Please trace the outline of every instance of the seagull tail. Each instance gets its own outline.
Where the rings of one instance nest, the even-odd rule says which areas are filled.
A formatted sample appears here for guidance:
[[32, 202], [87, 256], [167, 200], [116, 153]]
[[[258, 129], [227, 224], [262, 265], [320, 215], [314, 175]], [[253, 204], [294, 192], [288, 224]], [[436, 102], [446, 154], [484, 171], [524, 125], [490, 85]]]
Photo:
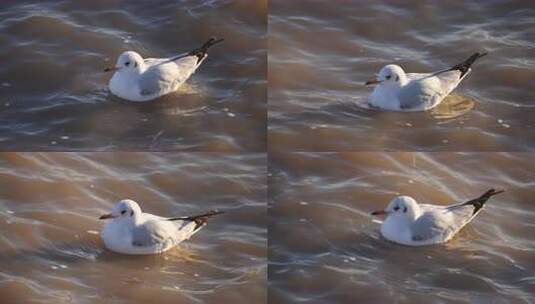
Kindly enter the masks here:
[[475, 199], [466, 202], [461, 205], [473, 205], [474, 209], [473, 213], [474, 215], [481, 209], [488, 199], [493, 196], [504, 192], [504, 190], [500, 190], [496, 191], [495, 189], [490, 189], [483, 194], [479, 197]]
[[179, 220], [195, 222], [196, 226], [195, 225], [194, 231], [195, 231], [207, 224], [208, 219], [214, 216], [221, 214], [225, 212], [212, 210], [206, 213], [198, 215], [185, 217], [170, 218], [167, 220], [172, 221]]
[[197, 63], [200, 63], [205, 57], [207, 53], [208, 49], [214, 45], [224, 41], [224, 38], [216, 39], [214, 36], [207, 41], [200, 47], [189, 52], [188, 55], [193, 56], [197, 56], [198, 58]]
[[469, 70], [472, 64], [478, 59], [488, 54], [487, 52], [476, 52], [463, 62], [456, 65], [449, 69], [450, 70], [452, 71], [457, 70], [461, 71], [460, 79], [461, 78], [469, 71]]

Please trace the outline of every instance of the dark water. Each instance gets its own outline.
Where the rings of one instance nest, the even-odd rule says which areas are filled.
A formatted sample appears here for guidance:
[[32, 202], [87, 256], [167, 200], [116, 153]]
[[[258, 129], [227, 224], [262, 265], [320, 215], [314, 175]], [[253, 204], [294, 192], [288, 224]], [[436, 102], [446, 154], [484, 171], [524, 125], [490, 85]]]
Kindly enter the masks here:
[[[274, 153], [270, 155], [269, 202], [269, 298], [271, 303], [533, 303], [535, 272], [533, 264], [535, 213], [533, 209], [535, 170], [531, 154], [523, 153], [354, 153]], [[400, 194], [409, 195], [421, 202], [445, 205], [474, 198], [490, 188], [505, 189], [506, 192], [489, 200], [480, 214], [447, 244], [427, 247], [405, 247], [388, 242], [380, 236], [378, 223], [368, 214], [372, 211], [384, 208], [393, 197]]]
[[[0, 146], [4, 150], [139, 150], [264, 151], [266, 146], [266, 25], [267, 1], [236, 0], [232, 1], [100, 1], [3, 1], [0, 5]], [[126, 50], [135, 50], [145, 57], [161, 57], [175, 55], [198, 47], [211, 36], [225, 37], [226, 41], [211, 50], [205, 63], [189, 81], [187, 87], [174, 94], [145, 104], [127, 102], [111, 95], [106, 87], [111, 75], [102, 72], [104, 68], [115, 62], [117, 55]]]
[[[0, 157], [0, 258], [0, 299], [2, 303], [156, 303], [266, 303], [266, 253], [267, 239], [266, 220], [266, 154], [239, 155], [156, 153], [43, 153], [2, 153]], [[227, 212], [214, 218], [190, 240], [163, 254], [152, 256], [126, 256], [106, 251], [98, 234], [103, 224], [97, 217], [106, 212], [119, 200], [125, 198], [135, 199], [144, 211], [164, 216], [184, 216], [215, 209]]]
[[[532, 130], [535, 125], [535, 102], [535, 5], [531, 1], [296, 1], [272, 0], [269, 7], [269, 148], [306, 151], [391, 150], [414, 151], [524, 151], [535, 149], [535, 134]], [[431, 112], [413, 113], [400, 113], [371, 110], [361, 107], [372, 90], [362, 84], [388, 63], [397, 63], [409, 72], [429, 72], [456, 65], [478, 50], [487, 50], [489, 55], [476, 62], [471, 73], [449, 99], [439, 108]]]

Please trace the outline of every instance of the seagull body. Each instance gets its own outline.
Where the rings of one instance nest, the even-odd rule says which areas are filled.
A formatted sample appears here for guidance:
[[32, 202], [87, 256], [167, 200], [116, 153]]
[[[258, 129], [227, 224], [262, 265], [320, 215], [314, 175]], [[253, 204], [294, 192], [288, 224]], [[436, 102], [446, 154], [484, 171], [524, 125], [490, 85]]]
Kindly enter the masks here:
[[145, 58], [133, 51], [127, 51], [122, 53], [118, 58], [115, 66], [104, 70], [107, 72], [113, 71], [115, 72], [109, 82], [109, 88], [112, 94], [127, 100], [140, 102], [152, 100], [175, 91], [191, 76], [207, 57], [207, 50], [213, 45], [222, 41], [222, 39], [211, 38], [201, 47], [184, 54], [169, 58]]
[[366, 82], [366, 85], [377, 84], [377, 86], [369, 97], [368, 101], [370, 105], [386, 110], [399, 111], [424, 111], [432, 108], [436, 106], [459, 85], [459, 84], [471, 71], [471, 66], [477, 59], [486, 55], [486, 53], [475, 53], [465, 61], [453, 67], [433, 73], [405, 73], [403, 69], [398, 65], [390, 64], [382, 68], [376, 78]]
[[206, 225], [208, 218], [221, 213], [213, 211], [200, 215], [188, 217], [168, 218], [142, 212], [139, 206], [135, 201], [126, 199], [121, 201], [114, 206], [111, 213], [103, 215], [99, 218], [111, 220], [105, 224], [101, 232], [101, 237], [106, 247], [112, 251], [124, 254], [140, 255], [161, 253], [170, 249], [177, 245], [183, 241], [188, 239]]
[[419, 204], [412, 198], [407, 196], [400, 196], [393, 199], [386, 209], [373, 212], [372, 215], [377, 215], [386, 214], [388, 218], [381, 224], [381, 233], [385, 239], [399, 244], [411, 246], [419, 246], [443, 243], [448, 241], [477, 215], [481, 210], [486, 201], [492, 196], [504, 192], [491, 189], [478, 198], [463, 203], [446, 206]]

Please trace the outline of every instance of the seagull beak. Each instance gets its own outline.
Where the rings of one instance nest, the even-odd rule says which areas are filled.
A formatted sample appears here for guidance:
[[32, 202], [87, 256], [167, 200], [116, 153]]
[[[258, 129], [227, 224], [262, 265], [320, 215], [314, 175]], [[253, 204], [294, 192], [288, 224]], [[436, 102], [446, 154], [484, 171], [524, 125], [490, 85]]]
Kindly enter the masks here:
[[373, 77], [375, 78], [369, 79], [368, 82], [367, 80], [365, 84], [366, 86], [370, 85], [373, 85], [381, 83], [381, 82], [377, 77]]
[[102, 220], [113, 218], [115, 217], [111, 214], [105, 214], [101, 216], [100, 215], [99, 219]]
[[387, 214], [387, 212], [383, 210], [377, 210], [379, 211], [375, 211], [370, 214], [376, 216]]
[[109, 72], [116, 71], [120, 68], [113, 66], [115, 67], [108, 67], [104, 69], [104, 72]]

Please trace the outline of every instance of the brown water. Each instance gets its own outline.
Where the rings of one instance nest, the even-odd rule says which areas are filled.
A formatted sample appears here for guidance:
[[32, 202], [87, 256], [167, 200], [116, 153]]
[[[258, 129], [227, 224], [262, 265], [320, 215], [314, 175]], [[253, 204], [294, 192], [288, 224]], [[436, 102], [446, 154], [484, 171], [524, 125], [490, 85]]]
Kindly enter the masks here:
[[[267, 4], [266, 0], [186, 1], [99, 1], [2, 1], [0, 9], [0, 145], [3, 150], [138, 150], [263, 151], [266, 146], [266, 73], [267, 69], [266, 40]], [[209, 57], [183, 90], [152, 102], [141, 104], [124, 101], [110, 94], [106, 86], [111, 74], [101, 72], [104, 68], [114, 63], [118, 55], [125, 50], [135, 50], [145, 57], [161, 57], [179, 54], [199, 46], [212, 36], [224, 37], [226, 41], [210, 50]]]
[[[267, 243], [266, 216], [266, 154], [235, 155], [162, 153], [96, 153], [84, 154], [68, 153], [22, 154], [0, 153], [0, 299], [2, 303], [154, 303], [228, 303], [266, 303], [266, 250]], [[125, 256], [105, 250], [98, 234], [103, 224], [97, 217], [112, 207], [115, 202], [124, 198], [135, 199], [145, 211], [160, 215], [189, 215], [213, 209], [222, 210], [228, 212], [214, 219], [190, 240], [161, 255], [153, 256]]]
[[[535, 1], [328, 1], [316, 0], [296, 1], [274, 0], [269, 2], [269, 86], [269, 148], [308, 151], [388, 150], [419, 151], [525, 151], [535, 149], [535, 134], [532, 130], [535, 125], [535, 90]], [[362, 84], [386, 64], [397, 63], [409, 72], [430, 72], [457, 64], [478, 50], [487, 50], [489, 55], [476, 62], [472, 72], [455, 92], [455, 96], [444, 101], [444, 105], [431, 112], [409, 113], [384, 112], [361, 107], [372, 90]]]
[[[251, 0], [162, 0], [22, 1], [8, 0], [0, 2], [0, 151], [78, 151], [74, 153], [0, 153], [0, 303], [438, 303], [534, 303], [535, 275], [533, 264], [535, 216], [533, 209], [535, 166], [532, 153], [535, 147], [535, 1], [430, 1], [268, 0]], [[490, 188], [505, 189], [505, 193], [491, 199], [479, 216], [447, 244], [416, 248], [395, 245], [380, 237], [378, 221], [368, 214], [383, 207], [397, 194], [411, 195], [419, 201], [444, 205], [474, 198]], [[214, 209], [225, 211], [190, 240], [163, 254], [151, 256], [126, 256], [107, 251], [98, 235], [103, 223], [97, 218], [124, 197], [138, 201], [144, 211], [164, 216], [192, 215]], [[171, 56], [191, 50], [214, 35], [226, 41], [214, 47], [196, 74], [177, 92], [147, 103], [127, 102], [110, 94], [107, 85], [111, 75], [102, 72], [124, 50], [135, 50], [145, 57]], [[475, 63], [472, 73], [443, 103], [431, 111], [415, 113], [386, 112], [370, 108], [365, 100], [372, 90], [362, 84], [387, 63], [397, 63], [410, 72], [430, 72], [457, 64], [476, 51], [487, 50], [490, 54]], [[425, 151], [419, 153], [385, 151]]]
[[[535, 170], [532, 154], [490, 153], [356, 153], [273, 153], [270, 157], [269, 200], [269, 299], [275, 303], [532, 303], [535, 290], [535, 271], [533, 264], [535, 213], [533, 209]], [[505, 189], [506, 192], [488, 201], [483, 211], [448, 244], [424, 247], [405, 247], [388, 242], [380, 236], [378, 223], [373, 222], [369, 212], [384, 208], [393, 197], [400, 194], [410, 195], [418, 201], [443, 205], [475, 198], [490, 188]]]

